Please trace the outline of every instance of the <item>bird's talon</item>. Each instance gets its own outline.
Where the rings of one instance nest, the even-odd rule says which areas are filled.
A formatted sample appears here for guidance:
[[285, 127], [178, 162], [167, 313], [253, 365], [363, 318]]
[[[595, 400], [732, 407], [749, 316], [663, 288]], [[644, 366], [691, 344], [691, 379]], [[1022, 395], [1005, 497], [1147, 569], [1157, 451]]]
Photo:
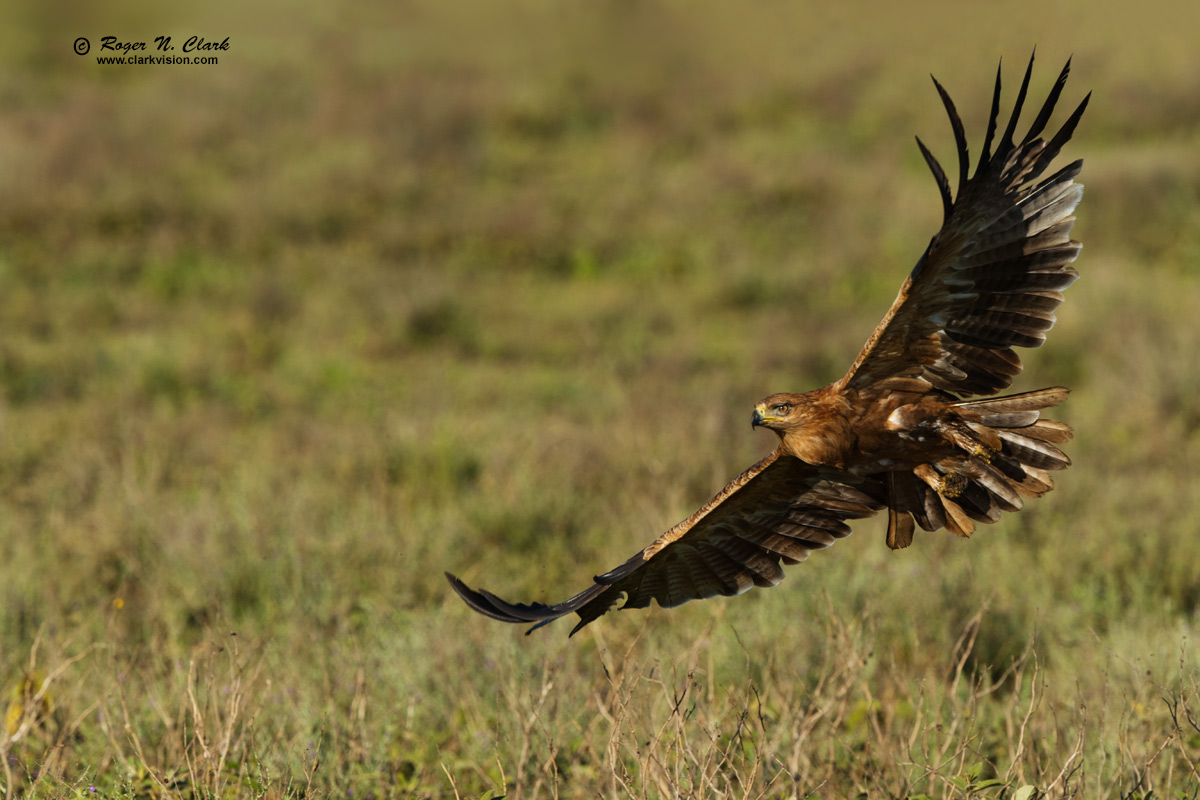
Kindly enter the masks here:
[[961, 495], [965, 487], [967, 482], [965, 477], [957, 474], [952, 473], [944, 475], [938, 480], [938, 484], [936, 490], [938, 494], [949, 499], [954, 499]]

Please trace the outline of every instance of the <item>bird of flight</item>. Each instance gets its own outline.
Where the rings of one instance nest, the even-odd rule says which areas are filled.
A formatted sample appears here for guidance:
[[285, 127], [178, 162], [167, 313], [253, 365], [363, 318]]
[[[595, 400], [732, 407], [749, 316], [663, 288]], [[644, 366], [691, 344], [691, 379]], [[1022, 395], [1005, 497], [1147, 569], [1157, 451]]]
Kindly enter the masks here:
[[1068, 78], [1069, 60], [1023, 138], [1013, 140], [1034, 64], [1031, 58], [1008, 122], [996, 141], [1001, 85], [999, 69], [981, 156], [972, 175], [963, 125], [947, 92], [934, 80], [955, 136], [959, 175], [954, 197], [943, 168], [920, 140], [916, 141], [938, 185], [944, 209], [944, 222], [901, 287], [897, 297], [843, 378], [814, 392], [770, 394], [754, 407], [752, 425], [768, 428], [780, 438], [778, 448], [731, 481], [706, 504], [576, 596], [557, 604], [513, 604], [446, 573], [453, 588], [472, 609], [497, 620], [539, 626], [574, 612], [580, 619], [572, 634], [624, 600], [620, 608], [673, 607], [693, 599], [740, 594], [753, 586], [774, 587], [783, 577], [782, 565], [796, 564], [852, 532], [846, 521], [888, 511], [887, 545], [894, 549], [910, 545], [916, 526], [969, 537], [977, 523], [992, 523], [1054, 487], [1048, 471], [1065, 469], [1071, 462], [1057, 446], [1073, 435], [1067, 424], [1040, 418], [1043, 410], [1063, 402], [1069, 391], [1061, 386], [994, 398], [1022, 369], [1014, 347], [1039, 347], [1055, 321], [1054, 312], [1078, 274], [1071, 266], [1082, 246], [1069, 237], [1083, 186], [1075, 182], [1083, 163], [1079, 160], [1041, 178], [1075, 129], [1087, 105], [1090, 92], [1048, 142], [1041, 137]]

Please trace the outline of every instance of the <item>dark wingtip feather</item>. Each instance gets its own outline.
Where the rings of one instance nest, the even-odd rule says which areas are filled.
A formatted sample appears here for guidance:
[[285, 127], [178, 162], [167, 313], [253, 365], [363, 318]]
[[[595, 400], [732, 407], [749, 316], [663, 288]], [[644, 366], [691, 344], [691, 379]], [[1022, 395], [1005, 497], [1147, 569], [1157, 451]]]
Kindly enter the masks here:
[[508, 622], [516, 622], [520, 621], [507, 614], [502, 613], [485, 594], [471, 589], [460, 579], [447, 571], [445, 575], [453, 589], [468, 606], [477, 612], [498, 620]]
[[991, 147], [997, 127], [1002, 80], [1002, 59], [997, 68], [995, 83], [988, 124], [979, 162], [976, 169], [977, 176], [991, 160]]
[[549, 622], [563, 614], [556, 609], [539, 603], [525, 604], [512, 604], [485, 590], [473, 590], [453, 574], [446, 572], [445, 574], [455, 592], [475, 611], [491, 618], [510, 623]]
[[[1080, 120], [1088, 105], [1092, 93], [1089, 91], [1082, 101], [1046, 146], [1038, 159], [1035, 169], [1037, 174], [1046, 168], [1053, 159], [1057, 156], [1061, 149], [1072, 136]], [[1083, 162], [1074, 162], [1080, 164]]]
[[953, 202], [950, 192], [949, 184], [943, 169], [937, 160], [919, 138], [915, 137], [920, 150], [937, 183], [943, 204], [944, 216], [944, 221], [949, 218], [953, 207]]
[[1047, 148], [1048, 151], [1056, 147], [1060, 147], [1070, 139], [1089, 103], [1092, 93], [1089, 91], [1079, 105], [1053, 138]]
[[615, 600], [611, 599], [606, 603], [602, 598], [609, 593], [606, 585], [594, 584], [568, 600], [551, 605], [536, 602], [527, 604], [511, 603], [483, 589], [473, 590], [453, 574], [446, 572], [446, 577], [457, 594], [475, 611], [491, 618], [510, 623], [535, 623], [526, 634], [570, 613], [579, 613], [582, 621], [577, 630], [607, 611]]
[[1023, 106], [1027, 93], [1036, 54], [1036, 47], [1030, 58], [1014, 107], [1013, 111], [1005, 130], [1000, 148], [1005, 151], [1011, 150], [1014, 146], [1013, 137]]
[[455, 576], [447, 572], [446, 576], [454, 590], [467, 605], [475, 611], [491, 618], [506, 622], [513, 623], [523, 621], [514, 615], [507, 613], [494, 602], [493, 597], [487, 592], [473, 590]]
[[968, 179], [969, 167], [969, 153], [966, 141], [964, 126], [952, 100], [944, 88], [934, 77], [933, 82], [947, 112], [954, 134], [959, 163], [959, 177], [957, 193], [960, 195]]
[[1033, 124], [1022, 141], [1022, 145], [1033, 141], [1044, 129], [1064, 88], [1070, 72], [1071, 60], [1068, 59], [1041, 108]]
[[[544, 620], [530, 627], [525, 633], [526, 637], [530, 635], [535, 631], [553, 622], [556, 618]], [[575, 631], [582, 627], [582, 623], [574, 629], [573, 629], [570, 635], [573, 635]]]

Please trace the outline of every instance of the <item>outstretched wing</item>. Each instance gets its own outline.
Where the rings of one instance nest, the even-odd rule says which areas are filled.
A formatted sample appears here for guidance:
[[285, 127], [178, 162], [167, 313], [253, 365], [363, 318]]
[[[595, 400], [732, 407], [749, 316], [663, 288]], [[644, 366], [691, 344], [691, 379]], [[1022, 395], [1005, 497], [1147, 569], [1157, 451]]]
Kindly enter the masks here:
[[572, 612], [581, 617], [572, 634], [614, 607], [625, 596], [621, 609], [647, 607], [653, 599], [664, 607], [673, 607], [693, 599], [741, 594], [752, 586], [775, 586], [783, 577], [781, 563], [790, 565], [805, 560], [812, 550], [825, 548], [851, 532], [845, 520], [871, 516], [883, 506], [884, 489], [878, 479], [861, 480], [818, 468], [777, 451], [741, 474], [696, 512], [621, 565], [597, 578], [592, 586], [568, 600], [553, 605], [510, 603], [485, 590], [473, 590], [448, 572], [449, 583], [474, 610], [500, 621], [535, 624], [533, 629]]
[[859, 391], [875, 386], [932, 387], [959, 395], [992, 394], [1008, 386], [1022, 365], [1012, 347], [1039, 347], [1055, 321], [1054, 311], [1063, 298], [1061, 293], [1079, 276], [1071, 266], [1081, 246], [1070, 238], [1074, 209], [1082, 195], [1082, 186], [1074, 182], [1083, 164], [1078, 160], [1035, 184], [1072, 134], [1090, 99], [1090, 93], [1048, 142], [1040, 138], [1069, 75], [1069, 60], [1023, 140], [1014, 144], [1013, 135], [1027, 93], [1033, 62], [1031, 58], [1011, 116], [994, 153], [989, 151], [996, 131], [1000, 92], [999, 69], [982, 155], [973, 176], [968, 177], [969, 159], [963, 126], [949, 95], [935, 79], [955, 135], [959, 167], [957, 198], [953, 200], [943, 168], [918, 138], [918, 145], [937, 181], [944, 205], [944, 223], [899, 291], [899, 295], [840, 384]]

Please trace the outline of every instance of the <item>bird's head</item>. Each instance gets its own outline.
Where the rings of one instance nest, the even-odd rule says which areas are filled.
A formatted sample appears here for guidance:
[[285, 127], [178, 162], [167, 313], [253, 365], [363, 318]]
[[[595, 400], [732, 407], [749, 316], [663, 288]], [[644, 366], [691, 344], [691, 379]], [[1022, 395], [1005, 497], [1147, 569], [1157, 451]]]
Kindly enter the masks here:
[[807, 417], [807, 403], [802, 395], [788, 393], [772, 394], [760, 401], [755, 407], [752, 417], [752, 427], [762, 426], [774, 431], [781, 436], [787, 431], [798, 427], [803, 424]]

